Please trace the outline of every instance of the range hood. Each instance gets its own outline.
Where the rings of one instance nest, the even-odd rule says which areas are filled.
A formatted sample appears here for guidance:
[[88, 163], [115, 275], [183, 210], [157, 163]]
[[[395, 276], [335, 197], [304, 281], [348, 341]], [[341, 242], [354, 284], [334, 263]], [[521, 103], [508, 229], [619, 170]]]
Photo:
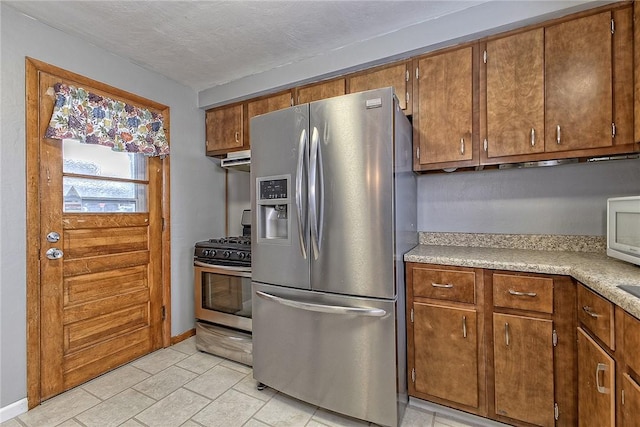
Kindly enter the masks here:
[[224, 168], [240, 170], [245, 171], [250, 171], [250, 166], [251, 150], [242, 150], [244, 151], [239, 151], [228, 153], [225, 158], [222, 158], [220, 166]]

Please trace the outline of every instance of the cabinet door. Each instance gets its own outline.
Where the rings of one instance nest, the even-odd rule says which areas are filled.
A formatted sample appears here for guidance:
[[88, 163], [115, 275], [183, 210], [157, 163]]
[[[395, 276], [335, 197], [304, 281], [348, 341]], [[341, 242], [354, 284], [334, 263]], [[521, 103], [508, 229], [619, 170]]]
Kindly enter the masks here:
[[291, 106], [291, 93], [288, 91], [282, 93], [258, 99], [248, 102], [247, 106], [248, 114], [248, 120], [255, 116], [282, 109], [287, 108]]
[[612, 146], [612, 111], [613, 107], [612, 88], [612, 51], [611, 12], [604, 12], [551, 26], [545, 29], [545, 86], [546, 95], [545, 151], [550, 152]]
[[542, 426], [551, 426], [555, 425], [554, 406], [554, 373], [552, 335], [553, 331], [552, 320], [493, 313], [494, 347], [495, 414]]
[[338, 79], [299, 88], [296, 91], [296, 104], [302, 104], [333, 97], [343, 95], [346, 93], [345, 88], [346, 84], [345, 79]]
[[606, 426], [615, 427], [615, 362], [599, 345], [580, 328], [578, 328], [578, 418], [580, 427]]
[[415, 391], [475, 408], [478, 407], [478, 381], [477, 312], [472, 309], [462, 309], [428, 304], [414, 303], [414, 346], [415, 368]]
[[622, 427], [640, 427], [640, 385], [629, 376], [626, 372], [622, 377], [622, 389], [625, 397], [622, 400]]
[[206, 151], [208, 155], [215, 155], [224, 154], [231, 151], [235, 151], [244, 148], [243, 121], [243, 104], [239, 104], [232, 106], [206, 111]]
[[419, 143], [419, 165], [458, 162], [474, 159], [472, 135], [473, 113], [473, 47], [463, 48], [423, 58], [418, 61], [419, 72], [417, 97], [418, 111], [414, 113], [414, 120], [417, 116], [415, 143]]
[[403, 63], [396, 65], [376, 70], [354, 76], [349, 78], [349, 93], [353, 93], [368, 90], [381, 88], [390, 86], [394, 88], [395, 93], [399, 101], [400, 108], [405, 111], [405, 114], [411, 114], [410, 110], [409, 95], [409, 76], [408, 63]]
[[258, 99], [247, 103], [247, 112], [248, 120], [255, 116], [290, 107], [292, 102], [291, 91], [287, 91], [282, 93]]
[[486, 48], [487, 56], [486, 73], [487, 157], [496, 157], [544, 152], [544, 30], [540, 28], [500, 39], [489, 41]]

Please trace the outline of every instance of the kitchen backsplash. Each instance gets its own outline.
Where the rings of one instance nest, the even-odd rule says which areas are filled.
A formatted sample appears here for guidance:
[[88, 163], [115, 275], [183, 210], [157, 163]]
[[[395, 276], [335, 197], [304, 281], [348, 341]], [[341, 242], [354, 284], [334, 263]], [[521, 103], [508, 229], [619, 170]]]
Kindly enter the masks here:
[[485, 247], [498, 248], [540, 250], [555, 251], [606, 252], [606, 236], [566, 235], [526, 234], [494, 234], [470, 233], [425, 232], [419, 232], [419, 243], [425, 245], [448, 246]]

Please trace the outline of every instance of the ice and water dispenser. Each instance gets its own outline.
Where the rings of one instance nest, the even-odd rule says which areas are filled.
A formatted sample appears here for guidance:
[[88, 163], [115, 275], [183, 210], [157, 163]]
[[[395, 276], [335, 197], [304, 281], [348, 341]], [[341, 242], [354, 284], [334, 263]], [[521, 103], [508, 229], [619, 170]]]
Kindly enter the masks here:
[[291, 175], [276, 176], [257, 178], [256, 183], [257, 230], [258, 241], [262, 243], [289, 244], [291, 233], [290, 219], [292, 212], [290, 192]]

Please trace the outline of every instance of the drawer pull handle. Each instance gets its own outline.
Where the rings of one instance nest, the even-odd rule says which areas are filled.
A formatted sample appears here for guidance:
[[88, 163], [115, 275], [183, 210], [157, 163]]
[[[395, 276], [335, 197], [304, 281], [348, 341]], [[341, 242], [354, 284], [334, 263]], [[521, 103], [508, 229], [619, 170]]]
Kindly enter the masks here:
[[467, 338], [467, 327], [466, 316], [463, 316], [462, 318], [462, 322], [463, 338]]
[[599, 373], [601, 372], [605, 373], [608, 369], [607, 365], [603, 363], [598, 363], [596, 367], [596, 373], [595, 371], [596, 381], [596, 387], [598, 392], [602, 394], [609, 394], [609, 389], [605, 387], [600, 384], [600, 377]]
[[505, 342], [506, 346], [509, 346], [510, 344], [510, 338], [509, 323], [505, 323]]
[[446, 284], [432, 283], [432, 287], [441, 288], [453, 288], [454, 285], [452, 284]]
[[585, 312], [590, 316], [593, 318], [597, 318], [601, 316], [593, 312], [591, 307], [589, 306], [583, 306], [582, 308], [584, 312]]
[[521, 296], [536, 297], [537, 295], [537, 293], [533, 292], [523, 292], [517, 291], [510, 289], [509, 292], [512, 295], [517, 296]]

